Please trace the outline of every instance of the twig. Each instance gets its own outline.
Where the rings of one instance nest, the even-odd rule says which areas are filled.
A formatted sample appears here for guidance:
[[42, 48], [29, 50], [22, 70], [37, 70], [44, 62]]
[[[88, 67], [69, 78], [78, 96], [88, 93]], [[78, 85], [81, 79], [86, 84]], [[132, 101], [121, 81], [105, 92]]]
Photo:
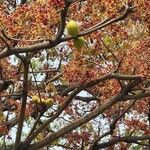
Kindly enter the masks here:
[[5, 34], [4, 30], [1, 30], [2, 35], [8, 40], [22, 42], [38, 42], [49, 41], [49, 39], [45, 38], [47, 39], [41, 39], [31, 40], [21, 39], [10, 37]]
[[46, 85], [51, 82], [53, 82], [60, 78], [61, 77], [63, 73], [62, 73], [55, 75], [55, 76], [48, 80], [45, 84]]
[[56, 36], [55, 40], [53, 41], [57, 41], [60, 40], [60, 39], [62, 36], [64, 32], [66, 20], [66, 16], [67, 16], [68, 9], [71, 3], [67, 1], [65, 1], [65, 4], [64, 9], [61, 10], [61, 16], [60, 27]]
[[[49, 69], [51, 70], [44, 70], [34, 71], [34, 69], [32, 73], [32, 71], [29, 71], [29, 74], [36, 73], [34, 74], [39, 73], [44, 73], [53, 72], [57, 72], [57, 69], [53, 68]], [[17, 73], [19, 74], [23, 74], [25, 72], [21, 71], [23, 72]]]
[[118, 63], [119, 63], [119, 61], [117, 57], [115, 55], [105, 43], [101, 38], [100, 40], [105, 47], [108, 51], [108, 53], [109, 51]]
[[36, 79], [35, 75], [33, 71], [32, 64], [30, 62], [30, 67], [32, 71], [33, 76], [36, 86], [39, 98], [42, 103], [41, 99], [41, 95], [40, 92]]

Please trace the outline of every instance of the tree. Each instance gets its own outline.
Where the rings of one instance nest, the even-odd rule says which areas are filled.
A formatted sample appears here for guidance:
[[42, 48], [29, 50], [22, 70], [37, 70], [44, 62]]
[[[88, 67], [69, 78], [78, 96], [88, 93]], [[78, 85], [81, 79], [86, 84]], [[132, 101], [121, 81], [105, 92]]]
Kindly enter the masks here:
[[[48, 149], [54, 149], [60, 147], [67, 149], [97, 150], [99, 149], [114, 150], [150, 148], [150, 53], [150, 24], [149, 20], [150, 16], [149, 12], [150, 6], [148, 0], [131, 0], [127, 1], [117, 0], [103, 0], [99, 1], [95, 0], [56, 0], [16, 1], [3, 0], [0, 5], [0, 73], [1, 77], [0, 82], [0, 125], [1, 149], [27, 150]], [[79, 26], [79, 30], [75, 36], [69, 35], [66, 28], [66, 23], [73, 19]], [[82, 43], [78, 47], [79, 39], [82, 39]]]

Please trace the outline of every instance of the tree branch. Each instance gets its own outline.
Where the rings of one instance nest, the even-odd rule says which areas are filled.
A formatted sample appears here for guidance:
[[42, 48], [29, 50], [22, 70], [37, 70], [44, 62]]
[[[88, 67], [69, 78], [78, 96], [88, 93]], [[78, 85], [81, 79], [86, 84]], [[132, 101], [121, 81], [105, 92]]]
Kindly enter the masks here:
[[140, 140], [140, 141], [143, 140], [148, 140], [150, 137], [150, 135], [145, 135], [143, 136], [135, 136], [129, 137], [131, 136], [126, 137], [128, 136], [124, 137], [120, 137], [109, 140], [109, 142], [105, 142], [97, 145], [95, 148], [95, 150], [101, 150], [99, 149], [109, 147], [116, 144], [120, 142], [133, 143], [135, 143]]
[[[128, 14], [132, 12], [135, 7], [136, 6], [131, 7], [127, 6], [126, 5], [124, 13], [118, 17], [117, 18], [109, 19], [109, 18], [96, 25], [93, 26], [95, 27], [90, 27], [90, 29], [88, 29], [80, 33], [77, 37], [80, 37], [91, 33], [101, 29], [109, 25], [122, 20], [126, 18], [128, 15]], [[62, 43], [63, 41], [67, 41], [74, 38], [72, 37], [65, 37], [61, 39]]]
[[55, 41], [61, 40], [60, 39], [62, 36], [64, 32], [66, 20], [66, 16], [67, 16], [68, 9], [71, 3], [67, 1], [66, 0], [65, 5], [63, 10], [61, 10], [61, 19], [60, 24], [61, 22], [59, 30], [55, 39]]
[[10, 48], [8, 52], [8, 50], [4, 50], [1, 52], [0, 53], [0, 59], [7, 57], [14, 54], [21, 53], [32, 52], [36, 51], [36, 52], [40, 50], [45, 49], [51, 48], [57, 45], [59, 43], [55, 43], [52, 41], [44, 41], [44, 42], [28, 46], [24, 47], [20, 47]]
[[18, 146], [21, 140], [22, 131], [25, 114], [26, 106], [27, 99], [28, 83], [28, 76], [29, 66], [29, 62], [25, 61], [24, 62], [24, 79], [23, 84], [22, 99], [21, 108], [19, 116], [19, 121], [17, 131], [15, 143], [14, 148], [14, 150], [17, 150], [18, 148]]
[[75, 96], [74, 99], [77, 100], [78, 100], [88, 103], [91, 101], [95, 101], [99, 100], [99, 98], [95, 96], [89, 97]]
[[123, 96], [125, 97], [121, 100], [124, 101], [131, 99], [137, 99], [135, 100], [143, 98], [148, 97], [150, 96], [150, 92], [144, 92], [146, 93], [135, 94], [137, 95], [133, 94], [135, 95], [129, 95]]

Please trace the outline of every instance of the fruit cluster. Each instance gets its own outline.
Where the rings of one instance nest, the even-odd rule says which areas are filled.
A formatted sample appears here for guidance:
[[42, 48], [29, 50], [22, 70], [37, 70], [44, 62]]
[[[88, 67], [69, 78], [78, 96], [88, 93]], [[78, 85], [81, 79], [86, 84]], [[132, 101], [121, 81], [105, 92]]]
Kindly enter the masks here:
[[35, 95], [33, 96], [32, 97], [32, 102], [36, 104], [45, 105], [49, 107], [51, 107], [52, 106], [54, 102], [53, 99], [50, 98], [46, 99], [41, 98], [41, 99], [37, 96]]
[[77, 39], [77, 37], [79, 33], [79, 26], [77, 22], [73, 20], [71, 20], [67, 23], [66, 27], [69, 35], [70, 35], [75, 38], [74, 39], [73, 42], [74, 40], [74, 46], [78, 49], [82, 48], [85, 44], [85, 41], [83, 37], [78, 37]]

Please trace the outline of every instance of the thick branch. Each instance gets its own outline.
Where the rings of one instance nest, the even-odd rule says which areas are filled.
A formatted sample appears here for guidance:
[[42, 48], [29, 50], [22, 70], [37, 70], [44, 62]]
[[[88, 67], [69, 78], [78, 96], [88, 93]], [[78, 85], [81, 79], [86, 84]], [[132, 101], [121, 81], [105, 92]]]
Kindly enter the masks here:
[[121, 100], [124, 101], [131, 99], [137, 99], [135, 100], [143, 98], [148, 97], [150, 96], [150, 92], [144, 92], [146, 93], [135, 94], [137, 95], [133, 94], [135, 95], [129, 95], [123, 96], [125, 97]]
[[1, 52], [0, 53], [0, 59], [7, 57], [11, 55], [19, 53], [32, 52], [36, 51], [36, 52], [40, 50], [45, 49], [51, 48], [57, 45], [59, 43], [55, 43], [51, 41], [44, 41], [44, 42], [37, 44], [32, 45], [24, 47], [20, 47], [10, 48], [9, 51], [6, 49]]
[[[124, 75], [112, 73], [109, 73], [99, 78], [84, 85], [83, 86], [85, 90], [88, 86], [89, 87], [93, 86], [101, 82], [104, 82], [105, 80], [112, 79], [122, 80], [126, 80], [133, 81], [131, 80], [139, 81], [140, 80], [141, 82], [141, 76], [133, 75]], [[130, 87], [128, 86], [127, 86], [128, 88]]]
[[22, 99], [21, 108], [19, 116], [19, 121], [17, 131], [15, 143], [14, 150], [17, 150], [17, 147], [21, 140], [21, 139], [23, 124], [25, 116], [26, 105], [27, 99], [28, 83], [28, 74], [29, 64], [28, 62], [24, 62], [24, 79], [23, 84]]
[[137, 136], [129, 137], [131, 136], [127, 137], [120, 137], [113, 139], [109, 140], [109, 142], [105, 142], [97, 145], [95, 148], [95, 150], [101, 150], [99, 149], [109, 147], [116, 144], [120, 142], [133, 143], [135, 143], [140, 140], [140, 141], [143, 140], [148, 140], [150, 137], [150, 135], [146, 135], [144, 136]]

